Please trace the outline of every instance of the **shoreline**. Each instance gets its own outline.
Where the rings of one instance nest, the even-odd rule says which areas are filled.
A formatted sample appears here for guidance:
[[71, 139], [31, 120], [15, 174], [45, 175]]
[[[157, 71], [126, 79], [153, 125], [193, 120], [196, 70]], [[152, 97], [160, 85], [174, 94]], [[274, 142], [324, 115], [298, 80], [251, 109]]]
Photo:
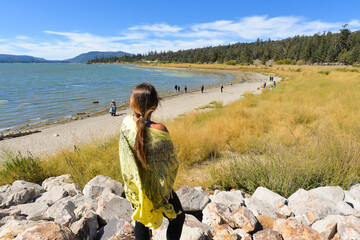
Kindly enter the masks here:
[[[123, 118], [132, 112], [128, 107], [122, 106], [117, 112], [117, 117], [110, 117], [107, 112], [103, 113], [95, 113], [89, 117], [80, 120], [54, 123], [48, 125], [36, 127], [31, 129], [41, 131], [29, 135], [6, 139], [0, 141], [0, 151], [6, 150], [14, 152], [20, 152], [23, 154], [30, 152], [32, 155], [41, 157], [49, 155], [53, 155], [64, 149], [70, 149], [77, 145], [89, 143], [100, 140], [105, 141], [117, 135]], [[203, 71], [220, 73], [233, 75], [233, 79], [229, 82], [224, 83], [224, 93], [220, 93], [218, 88], [219, 84], [205, 86], [205, 90], [203, 94], [197, 88], [191, 89], [185, 94], [183, 89], [180, 93], [171, 93], [162, 95], [163, 100], [160, 106], [154, 114], [154, 119], [161, 122], [168, 118], [172, 118], [192, 111], [213, 101], [222, 101], [224, 105], [230, 102], [240, 99], [242, 94], [247, 91], [251, 91], [256, 93], [262, 92], [257, 89], [263, 81], [269, 82], [267, 76], [256, 73], [236, 71], [207, 69], [193, 69], [196, 71]]]

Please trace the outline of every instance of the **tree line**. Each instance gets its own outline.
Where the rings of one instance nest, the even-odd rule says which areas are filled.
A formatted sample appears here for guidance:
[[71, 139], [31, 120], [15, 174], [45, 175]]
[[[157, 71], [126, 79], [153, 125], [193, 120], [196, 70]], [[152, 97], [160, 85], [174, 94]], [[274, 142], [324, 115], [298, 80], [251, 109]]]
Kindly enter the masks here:
[[345, 25], [340, 31], [340, 33], [325, 32], [316, 34], [312, 36], [297, 36], [280, 40], [273, 40], [269, 39], [265, 41], [258, 38], [257, 41], [249, 43], [240, 43], [193, 49], [186, 50], [157, 52], [158, 51], [151, 51], [146, 54], [139, 54], [130, 56], [103, 58], [96, 58], [86, 63], [90, 63], [141, 62], [164, 62], [187, 63], [216, 63], [239, 64], [252, 64], [255, 60], [259, 60], [264, 64], [270, 60], [280, 63], [293, 63], [312, 64], [317, 63], [321, 64], [326, 63], [336, 63], [351, 64], [360, 63], [360, 31], [351, 32]]

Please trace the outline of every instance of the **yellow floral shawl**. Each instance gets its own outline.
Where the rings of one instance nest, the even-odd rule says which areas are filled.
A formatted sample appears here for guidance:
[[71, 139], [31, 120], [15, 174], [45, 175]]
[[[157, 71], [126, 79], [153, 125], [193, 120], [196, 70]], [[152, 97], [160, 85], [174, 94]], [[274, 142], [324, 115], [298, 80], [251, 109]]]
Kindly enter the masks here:
[[134, 146], [135, 146], [136, 124], [132, 115], [125, 117], [121, 126], [120, 135], [119, 149], [121, 172], [123, 180], [126, 197], [131, 204], [134, 211], [132, 215], [132, 219], [139, 222], [152, 229], [156, 229], [162, 225], [164, 213], [170, 219], [175, 219], [177, 215], [172, 205], [168, 201], [172, 193], [173, 186], [178, 170], [178, 163], [176, 155], [169, 133], [157, 129], [147, 128], [148, 141], [147, 144], [147, 170], [140, 170], [137, 165], [135, 160], [136, 156]]

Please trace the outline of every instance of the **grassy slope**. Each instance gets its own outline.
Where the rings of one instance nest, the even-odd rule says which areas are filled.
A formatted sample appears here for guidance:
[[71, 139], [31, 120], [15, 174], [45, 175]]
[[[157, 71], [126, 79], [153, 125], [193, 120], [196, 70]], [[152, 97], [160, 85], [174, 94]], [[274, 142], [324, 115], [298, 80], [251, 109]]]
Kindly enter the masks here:
[[[210, 111], [194, 112], [165, 123], [172, 136], [181, 166], [177, 187], [186, 184], [219, 185], [224, 188], [240, 188], [250, 193], [260, 185], [267, 187], [287, 196], [301, 187], [305, 189], [323, 185], [340, 185], [345, 188], [351, 183], [359, 180], [360, 174], [360, 110], [360, 73], [352, 68], [324, 67], [308, 66], [251, 66], [245, 67], [221, 65], [168, 64], [160, 66], [243, 70], [281, 76], [285, 79], [272, 91], [266, 90], [260, 95], [245, 94], [244, 99]], [[67, 151], [37, 163], [42, 170], [43, 176], [71, 173], [75, 180], [83, 185], [95, 175], [102, 174], [120, 180], [117, 149], [117, 138], [109, 142], [96, 143], [92, 145], [79, 146], [75, 152]], [[15, 166], [11, 168], [7, 167], [0, 174], [0, 184], [10, 182], [20, 176], [12, 177], [11, 170], [20, 168]], [[203, 178], [194, 177], [189, 174], [209, 177]]]

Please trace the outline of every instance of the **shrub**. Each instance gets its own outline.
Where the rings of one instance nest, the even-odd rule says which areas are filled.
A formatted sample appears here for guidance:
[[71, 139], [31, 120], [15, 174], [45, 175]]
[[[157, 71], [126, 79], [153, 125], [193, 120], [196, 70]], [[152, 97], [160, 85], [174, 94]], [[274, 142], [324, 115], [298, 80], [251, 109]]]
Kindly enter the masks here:
[[249, 66], [251, 64], [247, 62], [244, 62], [239, 65], [244, 66]]
[[303, 60], [298, 60], [296, 64], [299, 65], [304, 65], [307, 63]]
[[228, 61], [227, 60], [226, 65], [235, 65], [236, 63], [236, 61], [232, 60]]
[[275, 62], [277, 63], [275, 64], [279, 65], [283, 65], [284, 64], [284, 60], [279, 60]]
[[322, 70], [323, 71], [319, 71], [318, 73], [328, 75], [330, 74], [330, 71], [326, 71]]

